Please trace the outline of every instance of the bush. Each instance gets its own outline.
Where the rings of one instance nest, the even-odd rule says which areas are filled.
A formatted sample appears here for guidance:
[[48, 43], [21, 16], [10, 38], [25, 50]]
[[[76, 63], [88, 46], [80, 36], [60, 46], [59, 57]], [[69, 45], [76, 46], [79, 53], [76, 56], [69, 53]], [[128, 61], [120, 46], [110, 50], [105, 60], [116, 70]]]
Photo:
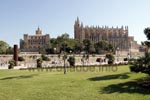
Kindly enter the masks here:
[[97, 57], [96, 62], [103, 62], [103, 59], [102, 58], [98, 58]]
[[68, 60], [68, 61], [70, 65], [71, 66], [75, 66], [75, 57], [71, 56], [70, 56]]
[[130, 66], [130, 71], [133, 72], [140, 72], [140, 67], [136, 66]]
[[96, 61], [96, 62], [100, 62], [101, 60], [101, 58], [97, 58]]
[[37, 68], [42, 68], [42, 64], [43, 60], [40, 58], [38, 59], [37, 60]]
[[18, 57], [18, 61], [24, 61], [26, 60], [22, 57]]
[[50, 60], [47, 56], [43, 55], [41, 55], [42, 60], [45, 61], [50, 61]]
[[13, 69], [15, 65], [15, 60], [10, 60], [9, 63], [8, 69]]
[[106, 54], [106, 58], [108, 59], [108, 64], [113, 64], [113, 63], [115, 59], [113, 55], [114, 54]]
[[108, 60], [108, 64], [113, 64], [114, 61], [112, 60]]
[[124, 58], [124, 61], [128, 61], [128, 58]]

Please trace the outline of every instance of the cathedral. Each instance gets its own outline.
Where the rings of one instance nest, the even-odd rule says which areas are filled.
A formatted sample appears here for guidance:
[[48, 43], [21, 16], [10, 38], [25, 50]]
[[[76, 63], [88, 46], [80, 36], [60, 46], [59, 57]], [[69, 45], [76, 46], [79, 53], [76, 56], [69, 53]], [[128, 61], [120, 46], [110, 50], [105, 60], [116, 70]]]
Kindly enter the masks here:
[[21, 52], [40, 52], [38, 51], [42, 48], [48, 48], [50, 39], [49, 34], [43, 34], [41, 28], [40, 30], [39, 26], [35, 32], [35, 35], [32, 35], [24, 34], [24, 39], [20, 39], [20, 48]]
[[90, 26], [92, 27], [87, 26], [83, 26], [83, 23], [80, 22], [78, 17], [76, 21], [75, 20], [74, 29], [74, 35], [75, 39], [80, 41], [81, 43], [84, 39], [88, 39], [95, 43], [101, 40], [103, 40], [107, 41], [112, 44], [115, 48], [120, 50], [121, 51], [127, 51], [127, 52], [132, 49], [134, 52], [137, 51], [138, 51], [138, 46], [137, 41], [135, 41], [133, 36], [129, 36], [128, 33], [128, 26], [122, 27], [124, 26], [120, 27], [111, 27], [111, 28], [107, 26], [101, 26], [103, 27], [95, 26], [97, 27]]

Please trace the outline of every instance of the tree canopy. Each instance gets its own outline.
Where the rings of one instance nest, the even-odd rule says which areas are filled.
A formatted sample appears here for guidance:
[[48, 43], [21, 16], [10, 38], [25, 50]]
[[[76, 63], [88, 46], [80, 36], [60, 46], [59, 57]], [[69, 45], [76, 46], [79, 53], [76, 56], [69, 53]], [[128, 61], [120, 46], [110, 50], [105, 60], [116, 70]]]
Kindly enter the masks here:
[[[144, 56], [140, 57], [133, 62], [132, 66], [130, 66], [131, 71], [134, 72], [140, 72], [145, 73], [149, 75], [150, 75], [150, 53], [147, 49], [147, 51], [146, 51]], [[150, 40], [150, 28], [149, 27], [144, 29], [144, 34], [146, 35], [147, 39], [148, 40]], [[142, 45], [147, 46], [148, 50], [149, 49], [150, 45], [150, 41], [146, 41], [145, 40], [142, 44]]]
[[150, 45], [150, 27], [148, 27], [144, 29], [144, 34], [146, 35], [147, 39], [146, 41], [142, 42], [142, 46], [143, 45], [147, 47], [147, 51], [149, 51]]
[[48, 49], [46, 50], [48, 54], [49, 53], [55, 54], [53, 53], [58, 53], [58, 54], [64, 51], [64, 46], [65, 48], [65, 52], [69, 53], [73, 53], [78, 54], [82, 52], [83, 51], [84, 51], [88, 54], [94, 54], [92, 53], [100, 54], [109, 52], [113, 52], [114, 48], [111, 44], [105, 41], [100, 41], [95, 43], [88, 39], [85, 39], [81, 42], [75, 39], [69, 37], [69, 34], [65, 33], [61, 35], [56, 38], [52, 38], [50, 41], [50, 45]]
[[12, 48], [4, 41], [0, 41], [0, 54], [12, 54], [13, 52], [13, 48]]
[[148, 27], [144, 29], [144, 33], [149, 41], [150, 39], [150, 27]]
[[102, 40], [96, 43], [95, 44], [96, 53], [99, 54], [110, 52], [113, 52], [114, 50], [114, 46], [113, 48], [112, 44], [111, 44], [106, 41]]

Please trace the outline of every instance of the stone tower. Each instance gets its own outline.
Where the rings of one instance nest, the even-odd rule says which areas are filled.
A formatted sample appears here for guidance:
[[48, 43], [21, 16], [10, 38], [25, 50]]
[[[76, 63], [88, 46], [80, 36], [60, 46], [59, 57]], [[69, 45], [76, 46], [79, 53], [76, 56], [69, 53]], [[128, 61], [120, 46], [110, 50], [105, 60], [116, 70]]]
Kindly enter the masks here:
[[42, 35], [42, 32], [39, 27], [38, 27], [36, 31], [36, 35]]

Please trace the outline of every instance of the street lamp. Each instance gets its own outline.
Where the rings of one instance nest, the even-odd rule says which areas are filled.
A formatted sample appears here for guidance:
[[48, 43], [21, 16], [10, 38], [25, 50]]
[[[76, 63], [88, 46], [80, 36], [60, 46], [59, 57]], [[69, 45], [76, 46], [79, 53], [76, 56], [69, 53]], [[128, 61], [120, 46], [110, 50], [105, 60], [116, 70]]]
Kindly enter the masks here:
[[70, 51], [70, 55], [72, 53], [71, 49]]
[[54, 48], [54, 54], [56, 54], [56, 48]]
[[63, 56], [64, 64], [64, 74], [66, 74], [66, 66], [65, 61], [66, 63], [66, 58], [67, 58], [65, 53], [66, 49], [66, 41], [65, 41], [63, 46], [64, 52], [64, 58]]
[[132, 46], [132, 41], [130, 41], [130, 54], [129, 52], [130, 56], [130, 60], [132, 57], [132, 50], [131, 52]]
[[117, 47], [117, 62], [119, 62], [119, 47]]

